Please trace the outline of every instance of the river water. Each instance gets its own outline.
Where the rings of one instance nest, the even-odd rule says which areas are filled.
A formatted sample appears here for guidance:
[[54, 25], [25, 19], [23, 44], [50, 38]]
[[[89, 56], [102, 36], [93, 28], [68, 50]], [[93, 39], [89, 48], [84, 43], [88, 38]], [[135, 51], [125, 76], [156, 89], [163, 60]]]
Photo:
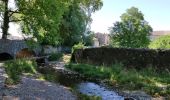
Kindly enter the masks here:
[[94, 82], [88, 81], [84, 81], [80, 79], [77, 78], [79, 77], [75, 75], [70, 73], [70, 75], [68, 71], [65, 71], [65, 69], [56, 68], [52, 68], [52, 70], [50, 70], [50, 67], [45, 67], [47, 68], [42, 68], [40, 71], [40, 72], [45, 74], [49, 73], [54, 76], [55, 76], [56, 83], [57, 82], [58, 82], [63, 85], [68, 86], [75, 86], [77, 89], [77, 91], [83, 94], [85, 94], [91, 96], [99, 96], [103, 99], [101, 100], [124, 100], [124, 97], [117, 95], [119, 94], [114, 91], [109, 89], [108, 89], [105, 87], [101, 85], [97, 84]]
[[124, 100], [124, 97], [120, 96], [115, 92], [107, 89], [104, 87], [92, 82], [85, 82], [77, 84], [77, 89], [80, 93], [85, 94], [91, 96], [99, 96], [103, 99], [101, 100]]

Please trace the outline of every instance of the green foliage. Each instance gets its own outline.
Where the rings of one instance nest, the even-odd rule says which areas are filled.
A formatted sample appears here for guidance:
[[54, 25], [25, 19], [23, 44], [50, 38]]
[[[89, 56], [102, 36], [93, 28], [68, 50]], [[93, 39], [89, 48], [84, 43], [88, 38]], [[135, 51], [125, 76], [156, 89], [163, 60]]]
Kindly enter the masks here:
[[[121, 89], [128, 90], [143, 90], [152, 95], [153, 96], [170, 96], [169, 94], [170, 90], [170, 78], [169, 80], [170, 72], [168, 71], [158, 71], [150, 67], [140, 70], [138, 70], [130, 68], [126, 68], [121, 64], [115, 64], [111, 66], [95, 66], [84, 64], [68, 64], [70, 65], [66, 65], [65, 67], [84, 75], [90, 78], [103, 80], [107, 80], [109, 85], [112, 85], [117, 86]], [[166, 88], [161, 88], [164, 87]]]
[[89, 32], [88, 26], [91, 22], [91, 14], [97, 10], [99, 10], [102, 6], [102, 1], [100, 0], [72, 0], [70, 6], [69, 4], [69, 9], [63, 14], [63, 18], [59, 26], [59, 33], [62, 38], [62, 44], [68, 46], [73, 46], [73, 45], [90, 38], [89, 35], [87, 37], [88, 30]]
[[101, 0], [14, 0], [15, 6], [16, 4], [16, 9], [11, 9], [9, 4], [9, 0], [3, 0], [1, 1], [0, 2], [0, 14], [4, 17], [2, 30], [4, 35], [3, 34], [3, 38], [6, 38], [8, 34], [9, 23], [12, 22], [18, 22], [22, 27], [22, 33], [37, 38], [38, 43], [42, 45], [52, 45], [54, 46], [62, 44], [68, 46], [73, 46], [73, 45], [78, 43], [84, 39], [85, 35], [83, 34], [90, 30], [86, 26], [90, 26], [91, 18], [91, 14], [100, 9], [102, 9], [101, 8], [103, 4]]
[[[60, 37], [61, 35], [63, 43], [62, 44], [67, 46], [71, 46], [78, 43], [80, 41], [82, 41], [82, 36], [86, 29], [86, 21], [87, 21], [89, 20], [85, 17], [87, 17], [83, 11], [80, 7], [79, 4], [75, 3], [72, 3], [72, 5], [70, 5], [69, 10], [66, 12], [65, 13], [63, 16], [63, 18], [59, 27]], [[73, 1], [77, 2], [75, 0]]]
[[77, 49], [82, 49], [86, 47], [84, 45], [81, 41], [80, 43], [76, 44], [72, 47], [72, 53]]
[[22, 24], [22, 28], [23, 32], [24, 33], [28, 35], [32, 35], [35, 37], [36, 37], [40, 44], [44, 45], [47, 44], [51, 45], [55, 45], [59, 44], [60, 39], [61, 39], [58, 33], [58, 27], [62, 18], [63, 13], [66, 11], [69, 4], [69, 2], [67, 2], [67, 0], [46, 0], [45, 1], [39, 0], [18, 0], [17, 4], [20, 11], [23, 14], [22, 19], [23, 20], [21, 24]]
[[[16, 7], [15, 9], [11, 9], [10, 2], [9, 0], [4, 0], [0, 1], [0, 14], [3, 14], [3, 24], [4, 24], [2, 29], [4, 34], [6, 35], [8, 33], [6, 33], [9, 27], [8, 27], [10, 22], [17, 22], [22, 26], [22, 30], [24, 34], [37, 38], [38, 42], [39, 43], [44, 45], [45, 44], [55, 45], [59, 44], [60, 39], [58, 32], [58, 27], [62, 18], [63, 13], [65, 12], [70, 4], [71, 3], [67, 0], [25, 0], [14, 0], [14, 3]], [[4, 13], [6, 13], [7, 16], [6, 17]]]
[[20, 75], [23, 73], [29, 73], [33, 74], [36, 73], [36, 66], [37, 66], [35, 61], [30, 60], [26, 59], [16, 59], [18, 60], [13, 60], [5, 62], [5, 68], [7, 75], [8, 73], [9, 78], [7, 82], [8, 83], [9, 81], [9, 84], [14, 84], [18, 83], [20, 79]]
[[56, 61], [62, 58], [63, 54], [61, 53], [51, 53], [48, 59], [50, 61]]
[[110, 32], [112, 36], [112, 45], [116, 47], [123, 47], [134, 48], [138, 48], [147, 47], [150, 41], [148, 37], [152, 31], [152, 29], [150, 25], [144, 20], [144, 16], [143, 15], [137, 8], [133, 7], [129, 9], [128, 8], [126, 13], [122, 14], [120, 22], [116, 22], [113, 27], [112, 26]]
[[150, 43], [149, 48], [154, 49], [170, 49], [170, 36], [169, 35], [167, 36], [162, 36], [155, 40]]
[[34, 38], [33, 38], [26, 40], [26, 43], [30, 50], [33, 50], [40, 47], [40, 46]]
[[94, 36], [94, 32], [91, 31], [89, 32], [88, 33], [83, 39], [85, 46], [92, 46], [94, 41], [93, 42]]

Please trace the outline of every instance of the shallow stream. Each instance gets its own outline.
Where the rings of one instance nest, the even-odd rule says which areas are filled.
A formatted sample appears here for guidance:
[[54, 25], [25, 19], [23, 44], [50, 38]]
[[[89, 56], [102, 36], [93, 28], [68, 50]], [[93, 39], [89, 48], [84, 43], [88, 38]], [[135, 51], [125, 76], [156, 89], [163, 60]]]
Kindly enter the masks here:
[[103, 99], [101, 100], [124, 100], [124, 97], [120, 96], [114, 91], [107, 88], [94, 82], [87, 81], [87, 80], [85, 81], [78, 76], [80, 75], [69, 73], [71, 72], [68, 72], [63, 69], [62, 70], [60, 69], [52, 69], [48, 67], [40, 69], [40, 72], [44, 74], [48, 74], [49, 76], [49, 73], [54, 77], [56, 82], [58, 83], [58, 82], [62, 85], [68, 86], [71, 87], [73, 86], [76, 87], [76, 90], [81, 93], [84, 94], [91, 96], [99, 96]]
[[92, 82], [84, 82], [77, 84], [78, 89], [77, 87], [77, 89], [80, 93], [92, 96], [99, 96], [103, 99], [101, 100], [124, 100], [124, 97], [120, 96], [115, 92], [107, 89], [104, 87]]

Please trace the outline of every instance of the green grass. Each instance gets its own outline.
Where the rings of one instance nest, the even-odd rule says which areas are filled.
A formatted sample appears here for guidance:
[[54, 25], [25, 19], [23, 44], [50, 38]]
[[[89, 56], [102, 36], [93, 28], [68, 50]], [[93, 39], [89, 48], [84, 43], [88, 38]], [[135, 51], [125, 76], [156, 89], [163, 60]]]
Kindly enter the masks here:
[[16, 84], [18, 83], [20, 79], [20, 75], [23, 73], [27, 73], [32, 74], [36, 73], [36, 62], [32, 60], [24, 59], [15, 59], [17, 60], [12, 60], [5, 62], [5, 70], [8, 76], [8, 78], [6, 82], [6, 84]]
[[126, 90], [142, 90], [153, 96], [170, 96], [170, 72], [166, 70], [160, 71], [158, 71], [152, 68], [153, 67], [146, 68], [142, 70], [130, 69], [124, 68], [122, 64], [116, 64], [109, 67], [103, 66], [95, 66], [84, 64], [70, 64], [65, 66], [70, 69], [80, 73], [88, 77], [103, 80], [107, 80], [109, 85], [117, 86], [121, 89]]

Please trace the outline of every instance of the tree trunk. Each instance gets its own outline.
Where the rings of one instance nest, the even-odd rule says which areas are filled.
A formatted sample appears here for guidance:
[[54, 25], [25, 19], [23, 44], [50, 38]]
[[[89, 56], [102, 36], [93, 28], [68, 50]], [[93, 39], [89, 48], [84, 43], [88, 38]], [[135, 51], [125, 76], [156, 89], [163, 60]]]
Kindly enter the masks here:
[[9, 26], [9, 17], [8, 4], [8, 0], [4, 0], [5, 5], [4, 16], [3, 20], [2, 33], [2, 39], [7, 39], [8, 32]]

